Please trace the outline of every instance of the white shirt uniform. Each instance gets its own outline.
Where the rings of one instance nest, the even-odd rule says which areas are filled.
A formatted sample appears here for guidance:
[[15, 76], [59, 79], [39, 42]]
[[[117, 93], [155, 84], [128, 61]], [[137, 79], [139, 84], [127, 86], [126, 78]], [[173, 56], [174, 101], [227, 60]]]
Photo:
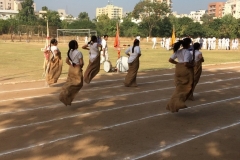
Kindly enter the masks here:
[[72, 63], [70, 60], [71, 65], [73, 63], [77, 65], [81, 64], [80, 63], [79, 59], [80, 60], [82, 57], [83, 59], [83, 55], [80, 51], [76, 50], [71, 50], [69, 54], [70, 59], [71, 57]]
[[90, 50], [89, 58], [92, 63], [98, 55], [99, 54], [98, 43], [94, 43], [92, 44], [87, 45], [89, 46]]
[[129, 54], [128, 53], [130, 54], [128, 61], [128, 63], [132, 63], [136, 58], [138, 56], [141, 54], [141, 50], [139, 46], [135, 46], [134, 48], [134, 52], [132, 54], [132, 49], [133, 47], [132, 46], [128, 48], [125, 52], [125, 54]]
[[109, 60], [108, 49], [107, 41], [104, 39], [102, 39], [101, 46], [102, 44], [102, 49], [105, 49], [105, 58], [103, 55], [103, 51], [101, 51], [101, 62], [99, 63], [103, 63], [106, 59], [108, 61]]
[[[203, 53], [198, 50], [195, 50], [195, 62], [198, 62], [200, 60], [199, 55], [201, 55]], [[193, 58], [193, 51], [190, 52], [192, 56]]]
[[178, 63], [180, 63], [191, 62], [192, 60], [192, 55], [188, 49], [181, 49], [179, 50], [173, 54], [170, 58], [174, 60], [177, 58], [178, 59]]
[[55, 51], [60, 52], [57, 46], [51, 46], [51, 50], [50, 48], [47, 49], [52, 51], [51, 52], [55, 58], [56, 55], [55, 54]]

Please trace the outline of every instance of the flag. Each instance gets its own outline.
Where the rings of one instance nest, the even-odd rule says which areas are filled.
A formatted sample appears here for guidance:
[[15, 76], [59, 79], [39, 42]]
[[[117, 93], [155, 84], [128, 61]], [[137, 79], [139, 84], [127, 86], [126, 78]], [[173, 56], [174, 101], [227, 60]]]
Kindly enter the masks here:
[[118, 60], [120, 57], [120, 43], [119, 30], [119, 26], [117, 22], [117, 29], [115, 38], [114, 43], [114, 47], [117, 49], [118, 53]]
[[172, 48], [173, 46], [176, 41], [175, 31], [175, 27], [173, 25], [172, 35], [170, 45]]

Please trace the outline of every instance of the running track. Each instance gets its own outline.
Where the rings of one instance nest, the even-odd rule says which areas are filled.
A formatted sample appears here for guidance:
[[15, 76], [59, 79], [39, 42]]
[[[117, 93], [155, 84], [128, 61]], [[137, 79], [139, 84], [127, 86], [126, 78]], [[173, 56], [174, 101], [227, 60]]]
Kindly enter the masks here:
[[110, 74], [106, 76], [97, 76], [90, 85], [84, 85], [71, 107], [66, 107], [58, 101], [58, 93], [64, 80], [49, 88], [44, 87], [44, 81], [38, 81], [0, 84], [0, 159], [7, 160], [19, 159], [26, 160], [90, 160], [135, 160], [139, 159], [150, 160], [209, 160], [213, 159], [232, 160], [240, 160], [240, 88], [239, 63], [208, 66], [205, 66], [202, 76], [195, 93], [195, 101], [187, 101], [188, 108], [174, 114], [170, 113], [165, 109], [167, 102], [174, 90], [173, 70], [152, 71], [139, 73], [137, 81], [140, 87], [132, 88], [125, 88], [122, 83], [125, 74]]

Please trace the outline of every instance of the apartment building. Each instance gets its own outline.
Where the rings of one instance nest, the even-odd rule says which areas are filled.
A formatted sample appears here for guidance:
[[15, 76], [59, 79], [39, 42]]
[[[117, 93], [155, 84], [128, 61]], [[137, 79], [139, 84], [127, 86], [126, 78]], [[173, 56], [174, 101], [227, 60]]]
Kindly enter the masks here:
[[221, 18], [223, 15], [224, 8], [225, 4], [225, 2], [212, 2], [214, 3], [209, 3], [208, 8], [208, 15], [218, 18]]
[[[13, 10], [17, 11], [21, 10], [21, 3], [25, 0], [0, 0], [0, 10]], [[36, 5], [35, 3], [33, 4], [34, 10], [36, 10]]]
[[109, 18], [112, 19], [118, 19], [118, 18], [122, 19], [123, 15], [123, 8], [115, 6], [109, 2], [108, 1], [108, 5], [106, 7], [100, 8], [96, 8], [96, 17], [98, 17], [103, 14], [108, 15]]
[[205, 10], [199, 10], [197, 11], [191, 11], [189, 15], [187, 16], [190, 18], [194, 20], [194, 22], [197, 22], [202, 23], [201, 18], [204, 17], [202, 16], [208, 12]]
[[224, 12], [223, 10], [223, 15], [227, 15], [230, 14], [234, 17], [238, 19], [239, 17], [240, 19], [240, 0], [229, 0], [225, 3]]

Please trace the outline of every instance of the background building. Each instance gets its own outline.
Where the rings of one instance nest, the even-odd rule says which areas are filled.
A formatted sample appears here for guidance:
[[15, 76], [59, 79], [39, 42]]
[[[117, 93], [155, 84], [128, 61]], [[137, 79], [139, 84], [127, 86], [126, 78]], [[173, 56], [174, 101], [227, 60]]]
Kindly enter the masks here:
[[238, 19], [239, 17], [240, 19], [240, 0], [228, 0], [225, 4], [223, 15], [231, 14], [232, 16]]
[[108, 5], [106, 7], [102, 8], [97, 8], [96, 11], [96, 17], [98, 17], [103, 14], [108, 15], [109, 18], [112, 19], [118, 19], [118, 18], [122, 19], [123, 15], [123, 8], [115, 6], [108, 1]]
[[201, 19], [203, 15], [207, 13], [207, 11], [205, 10], [199, 10], [197, 11], [191, 11], [188, 17], [192, 19], [193, 19], [194, 22], [197, 22], [202, 23]]
[[208, 15], [215, 17], [220, 18], [223, 16], [223, 12], [225, 3], [223, 2], [212, 2], [214, 3], [210, 3], [208, 6]]
[[[17, 11], [21, 10], [22, 6], [21, 8], [21, 3], [25, 0], [0, 0], [0, 10], [13, 10]], [[34, 2], [33, 7], [36, 12], [36, 5]]]

